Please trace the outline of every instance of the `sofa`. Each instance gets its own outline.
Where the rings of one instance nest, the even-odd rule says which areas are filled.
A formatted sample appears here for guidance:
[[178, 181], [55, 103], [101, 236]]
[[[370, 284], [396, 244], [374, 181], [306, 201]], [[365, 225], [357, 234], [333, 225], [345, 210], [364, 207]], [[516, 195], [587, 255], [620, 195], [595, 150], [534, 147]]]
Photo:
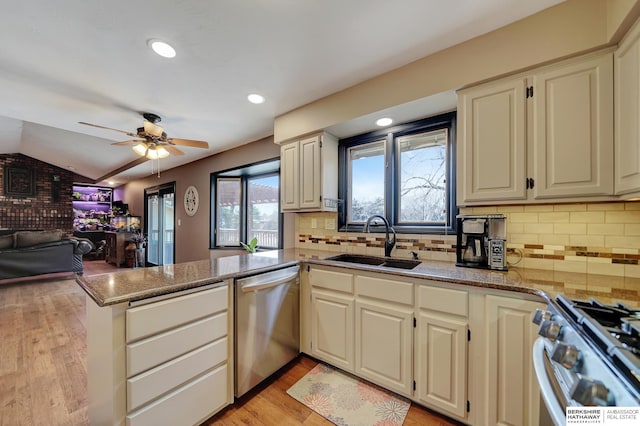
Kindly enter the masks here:
[[83, 273], [82, 256], [91, 251], [94, 247], [91, 240], [64, 236], [61, 230], [53, 231], [27, 231], [3, 232], [0, 236], [0, 279], [16, 278], [62, 272], [73, 272], [79, 275]]

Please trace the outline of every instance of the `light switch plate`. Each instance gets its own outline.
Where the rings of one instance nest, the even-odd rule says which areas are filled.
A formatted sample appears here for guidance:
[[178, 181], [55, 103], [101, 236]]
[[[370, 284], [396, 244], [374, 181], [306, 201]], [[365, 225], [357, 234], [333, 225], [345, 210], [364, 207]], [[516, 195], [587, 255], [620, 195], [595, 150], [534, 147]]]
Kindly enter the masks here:
[[335, 228], [335, 220], [333, 219], [325, 219], [325, 229], [330, 230], [336, 229]]
[[312, 229], [316, 229], [317, 227], [317, 219], [315, 218], [311, 218], [311, 227]]

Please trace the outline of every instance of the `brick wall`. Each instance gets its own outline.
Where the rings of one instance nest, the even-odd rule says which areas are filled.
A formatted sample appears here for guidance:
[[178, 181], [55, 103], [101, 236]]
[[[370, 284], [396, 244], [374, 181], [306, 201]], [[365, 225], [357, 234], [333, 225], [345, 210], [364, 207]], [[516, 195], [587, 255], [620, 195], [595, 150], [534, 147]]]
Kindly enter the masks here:
[[[71, 172], [21, 154], [0, 154], [0, 229], [20, 230], [60, 229], [66, 232], [72, 232], [73, 222], [73, 212], [71, 200], [72, 186], [75, 174]], [[35, 197], [10, 196], [5, 193], [4, 171], [6, 166], [12, 166], [35, 171]], [[54, 200], [54, 188], [59, 194], [59, 201]], [[54, 176], [59, 178], [58, 182], [54, 183]]]
[[[640, 202], [620, 202], [616, 203], [590, 203], [481, 207], [461, 209], [460, 214], [477, 214], [504, 213], [507, 218], [507, 235], [508, 261], [516, 267], [628, 277], [640, 277]], [[371, 234], [340, 232], [326, 227], [337, 220], [337, 213], [298, 213], [296, 217], [296, 247], [350, 253], [384, 255], [384, 234]], [[397, 245], [391, 255], [398, 257], [410, 257], [409, 250], [417, 251], [422, 260], [439, 260], [455, 262], [456, 235], [399, 234]]]

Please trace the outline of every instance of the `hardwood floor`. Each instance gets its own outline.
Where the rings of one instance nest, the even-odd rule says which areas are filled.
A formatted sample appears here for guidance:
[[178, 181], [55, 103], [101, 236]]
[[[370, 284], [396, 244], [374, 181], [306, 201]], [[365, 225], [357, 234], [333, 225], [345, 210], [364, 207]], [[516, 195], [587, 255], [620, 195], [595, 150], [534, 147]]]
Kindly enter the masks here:
[[[88, 425], [86, 379], [86, 325], [85, 294], [73, 279], [54, 279], [0, 285], [0, 426], [59, 425]], [[328, 421], [287, 395], [286, 390], [316, 365], [316, 361], [303, 356], [285, 368], [278, 377], [257, 388], [217, 415], [206, 421], [205, 425], [332, 425]], [[449, 426], [457, 424], [412, 403], [405, 425]], [[106, 272], [116, 269], [102, 261], [90, 261], [85, 264], [85, 275]]]
[[83, 292], [74, 280], [63, 280], [30, 282], [0, 285], [0, 426], [39, 425], [87, 425], [86, 348], [85, 300]]
[[[289, 396], [286, 391], [309, 371], [317, 365], [317, 361], [302, 355], [279, 372], [275, 378], [251, 391], [221, 412], [204, 423], [204, 425], [307, 425], [318, 425], [329, 426], [334, 424]], [[412, 403], [408, 414], [403, 426], [454, 426], [459, 424], [445, 417]]]

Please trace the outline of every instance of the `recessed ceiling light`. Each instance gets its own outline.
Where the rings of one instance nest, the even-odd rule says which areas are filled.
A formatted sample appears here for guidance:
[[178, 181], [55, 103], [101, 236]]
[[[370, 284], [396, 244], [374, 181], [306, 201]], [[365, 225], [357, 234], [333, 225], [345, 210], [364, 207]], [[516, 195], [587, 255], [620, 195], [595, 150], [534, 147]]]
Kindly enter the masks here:
[[113, 181], [108, 181], [109, 186], [110, 185], [114, 185], [116, 183]]
[[158, 40], [153, 39], [148, 41], [148, 44], [154, 52], [163, 57], [168, 58], [172, 58], [176, 56], [176, 52], [174, 48], [170, 45], [165, 42]]
[[376, 125], [380, 126], [381, 127], [387, 126], [391, 124], [392, 124], [393, 120], [391, 118], [385, 117], [386, 118], [381, 118], [376, 121]]
[[265, 100], [266, 99], [262, 96], [258, 94], [249, 94], [247, 98], [250, 102], [256, 104], [260, 104], [264, 102]]

